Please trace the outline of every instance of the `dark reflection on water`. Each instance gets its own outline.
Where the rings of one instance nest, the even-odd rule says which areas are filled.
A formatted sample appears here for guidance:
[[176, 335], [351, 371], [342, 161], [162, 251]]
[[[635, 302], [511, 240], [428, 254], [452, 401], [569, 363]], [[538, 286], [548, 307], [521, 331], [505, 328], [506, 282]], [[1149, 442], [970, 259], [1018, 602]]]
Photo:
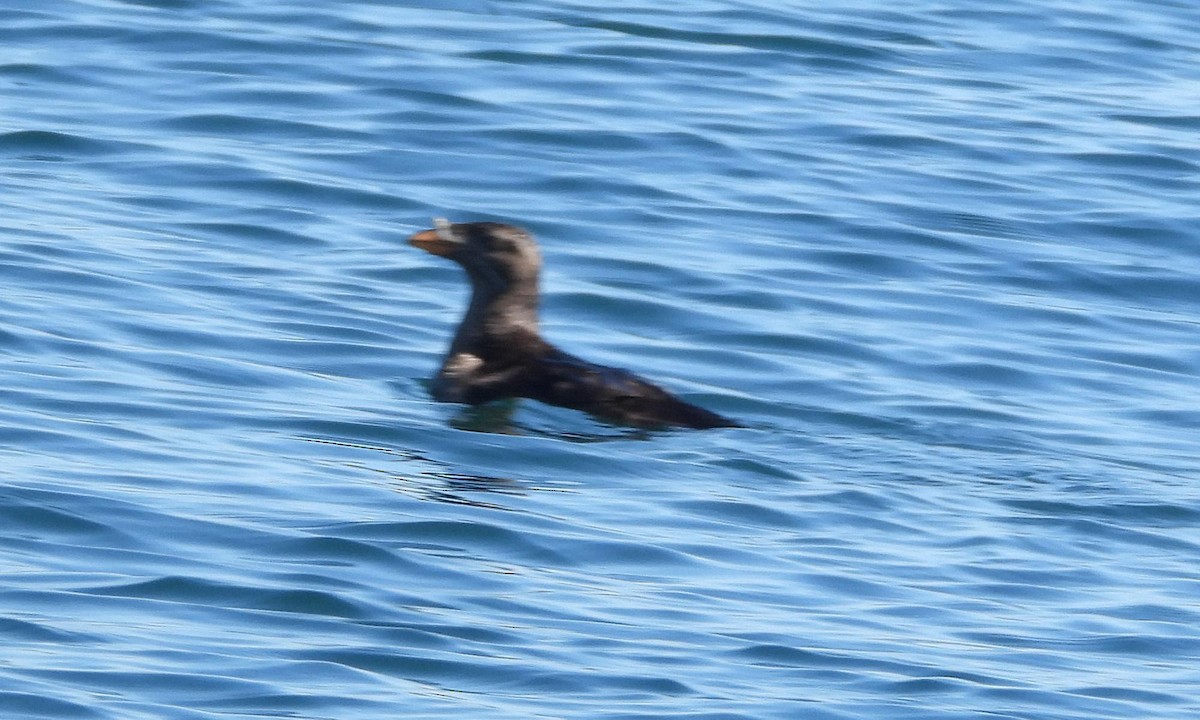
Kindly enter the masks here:
[[[385, 482], [394, 486], [397, 490], [423, 499], [505, 510], [503, 506], [489, 503], [477, 497], [492, 493], [502, 495], [520, 496], [527, 492], [520, 483], [512, 479], [482, 475], [469, 475], [446, 469], [441, 470], [431, 469], [408, 475], [400, 472], [378, 471], [385, 476]], [[302, 441], [330, 445], [385, 456], [390, 459], [405, 460], [405, 467], [415, 464], [420, 466], [445, 467], [445, 464], [415, 451], [377, 446], [330, 438], [300, 437]], [[346, 464], [353, 464], [352, 460], [347, 460]]]

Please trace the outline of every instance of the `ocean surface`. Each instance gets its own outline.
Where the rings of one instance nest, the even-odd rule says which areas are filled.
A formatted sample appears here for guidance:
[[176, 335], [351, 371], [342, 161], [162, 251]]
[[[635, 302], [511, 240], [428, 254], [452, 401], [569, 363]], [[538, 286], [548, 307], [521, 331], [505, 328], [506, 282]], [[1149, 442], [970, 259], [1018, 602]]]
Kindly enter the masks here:
[[[0, 0], [0, 718], [114, 720], [537, 718], [739, 720], [1200, 718], [1200, 11], [1192, 0], [780, 2], [221, 0]], [[467, 300], [460, 269], [404, 242], [434, 217], [520, 223], [543, 244], [543, 332], [570, 353], [637, 372], [746, 426], [716, 431], [636, 431], [530, 401], [476, 409], [433, 402], [427, 390]]]

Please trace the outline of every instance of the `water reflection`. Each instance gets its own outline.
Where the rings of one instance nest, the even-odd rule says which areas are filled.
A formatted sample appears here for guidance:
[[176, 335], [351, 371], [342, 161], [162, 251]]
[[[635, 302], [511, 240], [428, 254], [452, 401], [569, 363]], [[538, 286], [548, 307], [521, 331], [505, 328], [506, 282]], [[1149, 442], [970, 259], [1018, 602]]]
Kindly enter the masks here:
[[[522, 496], [528, 491], [521, 482], [514, 479], [496, 476], [464, 473], [453, 470], [447, 464], [414, 450], [382, 446], [326, 437], [300, 436], [301, 440], [326, 446], [370, 454], [370, 456], [341, 459], [338, 464], [360, 471], [367, 471], [382, 478], [382, 482], [395, 491], [425, 500], [506, 510], [510, 508], [484, 499], [486, 495]], [[388, 460], [389, 467], [378, 467], [370, 464], [370, 457]], [[391, 466], [396, 458], [403, 460], [403, 471]], [[422, 469], [412, 472], [413, 465]]]

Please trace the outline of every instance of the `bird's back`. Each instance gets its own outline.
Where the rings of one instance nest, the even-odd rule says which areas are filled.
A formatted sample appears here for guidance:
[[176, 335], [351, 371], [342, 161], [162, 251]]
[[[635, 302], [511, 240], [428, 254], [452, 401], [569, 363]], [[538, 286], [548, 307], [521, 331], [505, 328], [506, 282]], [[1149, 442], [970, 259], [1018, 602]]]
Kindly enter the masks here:
[[583, 410], [603, 418], [641, 427], [659, 427], [672, 426], [696, 428], [733, 427], [737, 424], [717, 414], [681, 400], [662, 388], [627, 370], [590, 363], [547, 344], [542, 354], [533, 361], [526, 396], [551, 404]]

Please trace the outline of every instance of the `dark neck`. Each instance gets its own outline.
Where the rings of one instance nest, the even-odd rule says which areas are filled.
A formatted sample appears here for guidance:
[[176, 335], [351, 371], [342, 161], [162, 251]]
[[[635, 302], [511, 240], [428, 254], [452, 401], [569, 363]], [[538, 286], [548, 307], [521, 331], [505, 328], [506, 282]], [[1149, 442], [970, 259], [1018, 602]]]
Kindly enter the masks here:
[[450, 356], [463, 352], [477, 353], [486, 345], [501, 344], [532, 335], [538, 335], [538, 296], [537, 277], [529, 281], [517, 283], [502, 288], [474, 278], [471, 301], [448, 351]]

